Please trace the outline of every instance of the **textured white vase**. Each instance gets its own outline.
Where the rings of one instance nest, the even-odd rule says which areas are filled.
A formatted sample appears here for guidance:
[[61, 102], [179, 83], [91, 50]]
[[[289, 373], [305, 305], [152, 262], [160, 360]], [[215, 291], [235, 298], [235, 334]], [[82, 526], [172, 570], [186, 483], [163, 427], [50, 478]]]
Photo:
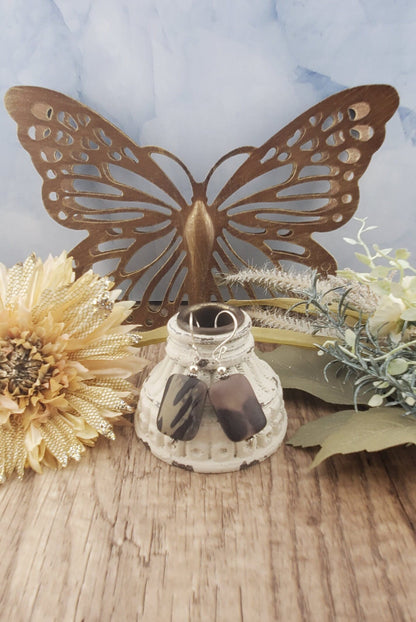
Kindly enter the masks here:
[[[209, 473], [218, 473], [238, 470], [265, 459], [275, 452], [282, 442], [286, 432], [287, 420], [279, 378], [268, 364], [258, 358], [254, 352], [254, 342], [252, 334], [250, 317], [242, 310], [215, 303], [185, 308], [169, 320], [166, 356], [152, 371], [143, 385], [135, 417], [135, 429], [138, 436], [150, 449], [155, 456], [170, 464], [198, 472]], [[230, 374], [239, 373], [244, 374], [250, 383], [266, 417], [266, 427], [245, 441], [233, 442], [226, 436], [208, 399], [206, 401], [200, 427], [194, 439], [187, 441], [174, 440], [158, 430], [156, 421], [167, 380], [173, 374], [188, 374], [190, 365], [195, 362], [195, 353], [192, 344], [196, 346], [199, 356], [209, 362], [198, 373], [198, 378], [206, 383], [207, 387], [219, 381], [217, 371], [218, 364], [212, 357], [213, 352], [235, 328], [229, 313], [219, 315], [218, 328], [214, 328], [214, 318], [223, 309], [232, 309], [238, 324], [232, 339], [226, 343], [227, 349], [220, 361]], [[192, 336], [189, 325], [189, 314], [191, 310], [200, 327], [194, 328]]]

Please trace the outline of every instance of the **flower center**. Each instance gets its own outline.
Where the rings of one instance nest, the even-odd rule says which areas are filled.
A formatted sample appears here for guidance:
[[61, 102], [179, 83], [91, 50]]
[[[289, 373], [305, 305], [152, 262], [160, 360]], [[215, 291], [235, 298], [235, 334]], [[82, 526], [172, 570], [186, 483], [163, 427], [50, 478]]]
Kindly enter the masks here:
[[33, 343], [21, 338], [18, 339], [10, 339], [3, 342], [0, 348], [0, 387], [2, 392], [8, 391], [11, 396], [27, 396], [36, 392], [44, 387], [44, 383], [50, 378], [52, 371], [48, 362], [45, 361], [40, 350], [42, 344], [39, 342]]

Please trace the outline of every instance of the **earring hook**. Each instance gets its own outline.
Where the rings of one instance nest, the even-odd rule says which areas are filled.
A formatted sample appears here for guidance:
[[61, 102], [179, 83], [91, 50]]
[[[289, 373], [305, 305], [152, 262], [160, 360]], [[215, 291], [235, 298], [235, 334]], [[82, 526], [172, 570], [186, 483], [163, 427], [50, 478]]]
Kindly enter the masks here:
[[[194, 335], [194, 326], [193, 322], [194, 318], [192, 310], [189, 314], [189, 328], [191, 336], [192, 341], [191, 346], [194, 352], [194, 360], [190, 367], [190, 371], [191, 375], [196, 375], [198, 368], [198, 363], [202, 360], [197, 348], [195, 344]], [[196, 325], [199, 329], [200, 325], [198, 320], [196, 320]]]
[[[194, 318], [193, 311], [190, 311], [189, 316], [189, 324], [191, 335], [193, 332], [193, 322]], [[198, 328], [200, 328], [200, 325], [197, 319], [196, 319], [195, 323]]]
[[212, 354], [213, 359], [217, 362], [219, 362], [224, 353], [228, 350], [226, 344], [235, 336], [238, 326], [237, 318], [234, 313], [226, 309], [224, 309], [217, 314], [214, 321], [214, 327], [217, 328], [218, 326], [218, 318], [223, 314], [227, 314], [232, 318], [233, 324], [233, 329], [231, 334], [227, 335], [225, 339], [215, 348]]

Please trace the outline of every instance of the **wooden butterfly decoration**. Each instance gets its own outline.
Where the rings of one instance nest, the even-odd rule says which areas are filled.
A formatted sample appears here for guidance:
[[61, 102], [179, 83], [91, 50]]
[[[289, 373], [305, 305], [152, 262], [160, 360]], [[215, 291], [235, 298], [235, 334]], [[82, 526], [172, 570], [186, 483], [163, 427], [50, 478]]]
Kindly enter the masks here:
[[[148, 328], [160, 326], [176, 311], [183, 300], [193, 303], [221, 300], [233, 294], [231, 290], [222, 291], [215, 278], [215, 272], [233, 272], [255, 262], [279, 266], [281, 261], [292, 261], [318, 268], [321, 273], [333, 272], [337, 266], [333, 257], [311, 237], [313, 233], [335, 230], [349, 220], [356, 210], [359, 197], [358, 182], [385, 136], [385, 126], [400, 102], [393, 87], [385, 85], [370, 85], [347, 89], [328, 98], [306, 111], [259, 147], [240, 147], [226, 154], [212, 168], [203, 182], [195, 181], [187, 167], [174, 155], [159, 147], [137, 145], [116, 127], [86, 106], [58, 92], [37, 87], [16, 86], [10, 89], [5, 96], [6, 108], [17, 124], [19, 140], [30, 156], [43, 181], [42, 196], [47, 211], [60, 224], [72, 229], [87, 230], [88, 236], [71, 251], [79, 273], [109, 259], [112, 267], [106, 271], [124, 291], [125, 296], [137, 300], [131, 320]], [[247, 287], [247, 293], [253, 298], [253, 291]]]

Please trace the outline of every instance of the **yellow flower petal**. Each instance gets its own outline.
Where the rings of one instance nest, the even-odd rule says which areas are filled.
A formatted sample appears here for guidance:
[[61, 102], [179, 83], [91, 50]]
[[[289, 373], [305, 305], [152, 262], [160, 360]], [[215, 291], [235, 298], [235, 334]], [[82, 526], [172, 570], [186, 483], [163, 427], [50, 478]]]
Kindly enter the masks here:
[[24, 410], [21, 408], [19, 408], [19, 404], [6, 395], [1, 395], [0, 393], [0, 409], [9, 411], [15, 413], [20, 413]]
[[101, 433], [113, 437], [109, 420], [115, 420], [129, 409], [122, 397], [130, 397], [135, 392], [126, 390], [127, 378], [144, 367], [145, 362], [132, 347], [135, 338], [127, 336], [135, 327], [120, 324], [130, 315], [133, 302], [116, 302], [118, 291], [112, 289], [112, 282], [89, 271], [76, 280], [71, 259], [63, 252], [58, 258], [49, 257], [44, 263], [34, 255], [9, 269], [0, 264], [0, 421], [0, 425], [7, 424], [3, 438], [15, 438], [19, 444], [19, 458], [6, 470], [8, 476], [15, 467], [20, 474], [24, 464], [38, 472], [44, 467], [66, 466], [70, 458], [79, 460], [84, 446], [92, 446]]

